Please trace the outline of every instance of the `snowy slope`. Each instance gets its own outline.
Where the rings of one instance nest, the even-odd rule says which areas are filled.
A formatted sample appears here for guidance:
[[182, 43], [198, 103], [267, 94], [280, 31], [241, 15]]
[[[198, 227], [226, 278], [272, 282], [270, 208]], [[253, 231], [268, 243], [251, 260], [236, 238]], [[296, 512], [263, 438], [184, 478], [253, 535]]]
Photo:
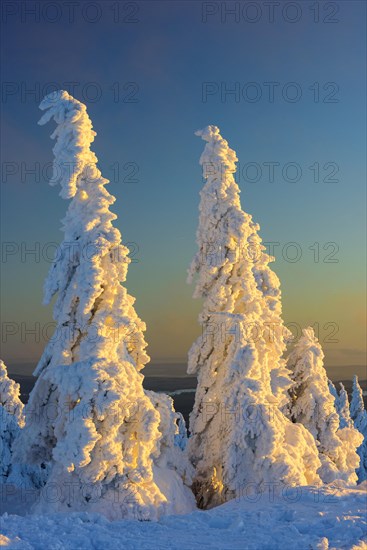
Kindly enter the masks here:
[[313, 549], [367, 549], [366, 510], [366, 482], [356, 488], [339, 488], [331, 487], [315, 488], [307, 487], [287, 489], [275, 496], [272, 490], [256, 496], [245, 493], [240, 501], [232, 501], [209, 511], [196, 511], [188, 515], [163, 517], [159, 522], [143, 522], [126, 520], [111, 522], [97, 514], [81, 513], [23, 517], [5, 514], [1, 517], [1, 531], [0, 544], [8, 548], [46, 550], [74, 550], [78, 549], [115, 550], [119, 548], [126, 550], [169, 550], [216, 549], [220, 550], [251, 549], [271, 550], [280, 549], [308, 550]]

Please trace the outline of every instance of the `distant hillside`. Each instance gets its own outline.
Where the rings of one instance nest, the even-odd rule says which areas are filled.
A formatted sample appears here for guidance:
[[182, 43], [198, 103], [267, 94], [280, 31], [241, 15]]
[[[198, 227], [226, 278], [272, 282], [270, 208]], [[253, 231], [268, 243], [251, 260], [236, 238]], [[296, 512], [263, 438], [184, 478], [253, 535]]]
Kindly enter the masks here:
[[[195, 390], [197, 381], [196, 378], [185, 376], [171, 377], [167, 377], [159, 376], [146, 376], [144, 382], [144, 388], [151, 390], [165, 392], [170, 394], [182, 390]], [[191, 411], [193, 407], [195, 395], [195, 391], [189, 392], [186, 391], [182, 393], [174, 393], [172, 396], [176, 410], [182, 413], [187, 423]], [[20, 384], [21, 390], [21, 398], [24, 403], [27, 403], [30, 392], [36, 380], [33, 376], [20, 375], [11, 373], [11, 377]], [[333, 380], [339, 390], [339, 382], [343, 383], [349, 395], [351, 394], [352, 386], [352, 380], [343, 380], [337, 381]], [[367, 410], [367, 398], [366, 383], [362, 383], [365, 406]]]

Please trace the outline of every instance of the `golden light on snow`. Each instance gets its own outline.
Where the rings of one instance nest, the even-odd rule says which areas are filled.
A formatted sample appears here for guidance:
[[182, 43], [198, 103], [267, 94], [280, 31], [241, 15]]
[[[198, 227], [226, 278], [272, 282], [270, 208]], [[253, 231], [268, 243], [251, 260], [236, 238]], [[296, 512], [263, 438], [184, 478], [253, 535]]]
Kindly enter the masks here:
[[114, 324], [113, 317], [109, 315], [105, 318], [105, 322], [107, 326], [112, 327]]
[[7, 547], [5, 546], [10, 546], [10, 544], [11, 540], [7, 537], [4, 535], [0, 534], [0, 546]]

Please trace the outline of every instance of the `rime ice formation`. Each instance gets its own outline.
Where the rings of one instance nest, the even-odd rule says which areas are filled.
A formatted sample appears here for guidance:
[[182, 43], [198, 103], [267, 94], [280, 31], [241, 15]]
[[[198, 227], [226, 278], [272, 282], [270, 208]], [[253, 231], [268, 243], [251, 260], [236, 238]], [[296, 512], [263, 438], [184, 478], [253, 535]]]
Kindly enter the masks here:
[[115, 200], [106, 189], [107, 181], [96, 166], [97, 158], [90, 148], [96, 134], [84, 105], [62, 90], [46, 97], [39, 107], [46, 112], [38, 123], [42, 125], [53, 119], [57, 126], [51, 137], [55, 139], [53, 184], [60, 183], [62, 197], [70, 202], [63, 224], [64, 240], [50, 269], [44, 288], [45, 304], [55, 296], [54, 316], [57, 326], [54, 335], [46, 347], [35, 372], [37, 379], [27, 407], [26, 425], [16, 445], [16, 461], [20, 464], [40, 464], [49, 471], [46, 486], [57, 486], [59, 493], [54, 502], [40, 502], [36, 510], [98, 511], [113, 519], [121, 518], [154, 519], [165, 513], [180, 513], [193, 509], [194, 499], [183, 478], [190, 484], [189, 471], [185, 465], [183, 453], [173, 442], [178, 431], [177, 420], [170, 398], [144, 391], [141, 370], [148, 361], [144, 336], [145, 325], [134, 310], [134, 299], [124, 287], [129, 261], [128, 248], [121, 244], [121, 234], [111, 223], [117, 218], [109, 209]]
[[339, 415], [340, 428], [349, 427], [349, 428], [353, 427], [353, 422], [350, 415], [350, 409], [348, 395], [344, 385], [340, 382], [340, 387], [337, 405], [337, 411]]
[[329, 390], [335, 401], [335, 407], [337, 407], [337, 403], [339, 396], [337, 390], [335, 386], [331, 380], [328, 380], [328, 384]]
[[209, 126], [197, 133], [206, 143], [200, 162], [206, 182], [201, 192], [199, 226], [197, 232], [198, 251], [189, 270], [189, 283], [196, 276], [194, 297], [203, 299], [203, 308], [199, 320], [202, 326], [202, 334], [193, 345], [189, 353], [188, 373], [199, 377], [194, 408], [190, 418], [189, 454], [196, 471], [193, 488], [200, 506], [207, 508], [240, 495], [251, 485], [256, 486], [266, 483], [280, 483], [288, 485], [304, 485], [321, 482], [316, 472], [320, 464], [314, 439], [302, 424], [293, 424], [280, 410], [286, 403], [291, 380], [282, 356], [290, 333], [282, 322], [279, 277], [268, 267], [273, 258], [267, 255], [258, 232], [259, 226], [241, 207], [238, 187], [233, 176], [236, 169], [236, 154], [222, 137], [217, 127]]
[[367, 411], [365, 410], [362, 391], [357, 376], [354, 375], [352, 397], [350, 407], [350, 414], [355, 427], [363, 436], [363, 441], [357, 451], [360, 458], [360, 464], [357, 470], [358, 482], [364, 482], [367, 478]]
[[339, 427], [353, 427], [353, 422], [350, 416], [349, 403], [348, 395], [344, 385], [340, 382], [340, 387], [339, 394], [334, 384], [328, 379], [328, 384], [329, 390], [334, 400], [334, 404], [336, 411], [339, 416]]
[[12, 459], [12, 449], [13, 443], [19, 433], [20, 429], [24, 424], [23, 405], [20, 399], [20, 389], [19, 385], [8, 377], [6, 366], [2, 360], [0, 360], [0, 482], [5, 482], [10, 474]]
[[324, 354], [312, 328], [303, 329], [303, 334], [288, 357], [288, 365], [291, 370], [294, 383], [290, 391], [292, 401], [290, 407], [290, 416], [293, 421], [301, 423], [310, 431], [318, 443], [319, 454], [322, 466], [318, 472], [323, 482], [328, 483], [338, 479], [351, 483], [355, 483], [357, 479], [355, 470], [358, 466], [359, 460], [356, 451], [361, 442], [361, 435], [351, 426], [339, 427], [340, 421], [334, 403], [334, 399], [330, 392], [327, 376], [323, 363]]

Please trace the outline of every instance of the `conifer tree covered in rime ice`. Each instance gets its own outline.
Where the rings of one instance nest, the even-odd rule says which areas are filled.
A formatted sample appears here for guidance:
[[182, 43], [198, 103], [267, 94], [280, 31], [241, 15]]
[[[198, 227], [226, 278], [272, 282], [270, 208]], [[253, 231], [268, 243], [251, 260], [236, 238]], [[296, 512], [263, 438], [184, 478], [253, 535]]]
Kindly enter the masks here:
[[328, 380], [328, 384], [329, 390], [334, 399], [335, 406], [337, 409], [337, 404], [339, 396], [336, 388], [334, 384], [331, 380]]
[[12, 450], [13, 442], [19, 434], [20, 429], [24, 426], [23, 405], [20, 399], [20, 389], [19, 385], [8, 377], [6, 366], [2, 360], [0, 360], [0, 482], [6, 482], [11, 470], [12, 454]]
[[367, 477], [367, 411], [365, 410], [362, 390], [357, 377], [355, 374], [353, 381], [352, 400], [351, 398], [350, 412], [351, 418], [354, 423], [355, 428], [360, 432], [363, 438], [362, 444], [360, 446], [357, 451], [360, 458], [360, 464], [357, 470], [358, 482], [366, 481]]
[[142, 519], [153, 519], [162, 514], [186, 511], [193, 506], [193, 495], [182, 480], [187, 474], [182, 452], [174, 443], [178, 430], [176, 415], [170, 397], [143, 391], [141, 370], [148, 361], [144, 336], [145, 325], [134, 310], [134, 300], [122, 284], [126, 278], [129, 261], [128, 248], [121, 244], [121, 234], [111, 223], [117, 218], [109, 209], [115, 200], [106, 190], [107, 181], [96, 166], [97, 158], [90, 148], [96, 134], [84, 105], [63, 91], [46, 97], [39, 106], [45, 113], [38, 124], [44, 124], [52, 119], [58, 124], [51, 137], [56, 140], [53, 183], [60, 183], [62, 198], [71, 200], [63, 222], [64, 240], [57, 253], [44, 286], [45, 304], [55, 296], [54, 317], [57, 324], [55, 333], [46, 347], [35, 372], [38, 377], [27, 407], [26, 425], [17, 443], [17, 462], [25, 464], [42, 464], [49, 469], [47, 484], [54, 483], [58, 488], [58, 498], [53, 502], [41, 502], [46, 509], [99, 511], [110, 518], [128, 517]]
[[340, 388], [337, 403], [337, 411], [339, 415], [339, 422], [340, 428], [349, 427], [353, 427], [353, 422], [350, 415], [350, 410], [348, 394], [343, 384], [340, 382]]
[[282, 357], [289, 334], [282, 321], [279, 279], [267, 264], [274, 259], [267, 255], [258, 232], [259, 226], [241, 208], [238, 186], [233, 175], [236, 170], [236, 154], [221, 136], [217, 127], [210, 126], [196, 133], [207, 143], [200, 160], [206, 182], [201, 192], [199, 227], [197, 233], [198, 250], [189, 270], [189, 283], [196, 276], [194, 297], [203, 299], [203, 308], [199, 320], [202, 327], [202, 334], [193, 345], [189, 353], [188, 373], [199, 377], [194, 408], [190, 418], [189, 455], [196, 471], [193, 488], [200, 506], [210, 507], [240, 495], [248, 485], [260, 485], [265, 482], [303, 485], [320, 482], [316, 471], [320, 465], [314, 439], [302, 425], [294, 425], [280, 410], [288, 400], [287, 390], [291, 382]]
[[328, 380], [328, 384], [329, 390], [334, 400], [334, 406], [339, 416], [339, 427], [353, 427], [353, 421], [351, 420], [349, 408], [349, 401], [347, 391], [342, 383], [340, 383], [340, 387], [339, 394], [336, 388], [332, 381]]
[[356, 450], [361, 442], [361, 437], [357, 430], [350, 426], [339, 427], [340, 422], [333, 397], [330, 391], [326, 372], [323, 363], [324, 354], [312, 328], [303, 329], [303, 333], [288, 358], [288, 365], [292, 372], [293, 385], [290, 390], [291, 402], [289, 409], [291, 419], [295, 422], [301, 423], [311, 432], [318, 444], [319, 455], [322, 465], [318, 472], [323, 482], [328, 483], [338, 479], [351, 483], [355, 483], [357, 479], [355, 471], [359, 464], [359, 460]]
[[362, 388], [359, 383], [358, 376], [354, 375], [353, 379], [352, 394], [350, 406], [350, 414], [353, 421], [357, 419], [360, 414], [362, 414], [365, 409], [364, 405]]

